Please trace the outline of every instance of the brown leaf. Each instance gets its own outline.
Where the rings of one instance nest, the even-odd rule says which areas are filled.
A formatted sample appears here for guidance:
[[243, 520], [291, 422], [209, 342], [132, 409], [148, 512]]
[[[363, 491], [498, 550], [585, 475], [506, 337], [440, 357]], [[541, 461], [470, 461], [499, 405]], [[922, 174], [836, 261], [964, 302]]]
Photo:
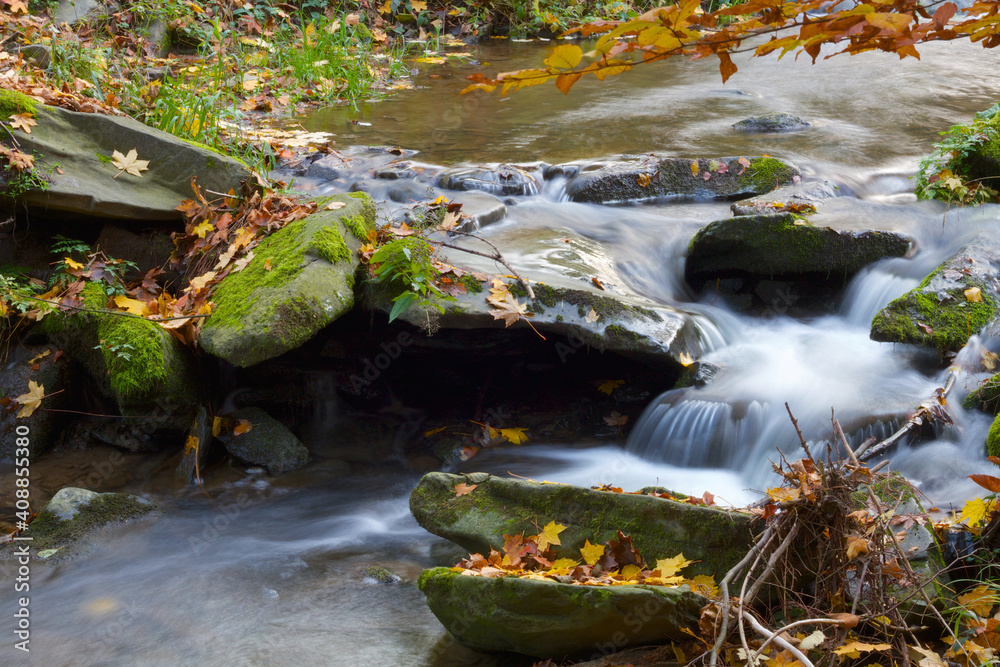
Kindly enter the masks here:
[[22, 129], [26, 134], [31, 134], [31, 126], [37, 125], [37, 122], [32, 118], [32, 114], [28, 113], [23, 113], [10, 116], [10, 127], [13, 129]]
[[972, 480], [979, 485], [994, 493], [1000, 493], [1000, 478], [983, 474], [974, 474], [967, 476]]
[[456, 497], [460, 497], [466, 495], [470, 493], [476, 489], [478, 485], [474, 484], [471, 485], [463, 483], [455, 485], [454, 489]]

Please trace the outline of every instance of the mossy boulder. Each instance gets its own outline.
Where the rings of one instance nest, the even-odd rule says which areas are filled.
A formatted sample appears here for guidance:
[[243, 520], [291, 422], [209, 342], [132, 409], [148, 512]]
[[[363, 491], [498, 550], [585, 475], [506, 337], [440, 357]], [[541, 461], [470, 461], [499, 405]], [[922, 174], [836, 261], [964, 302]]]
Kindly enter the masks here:
[[[42, 211], [49, 217], [83, 215], [148, 223], [152, 220], [181, 220], [181, 213], [174, 209], [181, 201], [192, 197], [191, 179], [196, 176], [199, 188], [217, 192], [240, 191], [241, 183], [251, 175], [245, 164], [210, 149], [190, 143], [129, 118], [93, 113], [84, 113], [33, 103], [26, 111], [33, 113], [36, 123], [30, 135], [19, 131], [16, 138], [21, 151], [35, 157], [34, 172], [49, 183], [46, 189], [32, 189], [19, 197], [18, 202]], [[149, 161], [148, 169], [139, 176], [119, 172], [110, 162], [115, 149], [124, 155], [136, 149], [138, 159]], [[25, 107], [10, 91], [0, 91], [0, 110], [6, 115], [7, 107]], [[0, 141], [10, 146], [11, 138], [5, 135]]]
[[799, 171], [794, 165], [772, 157], [729, 157], [692, 159], [654, 156], [646, 159], [604, 164], [596, 164], [582, 170], [567, 182], [566, 193], [572, 201], [594, 203], [634, 202], [674, 197], [685, 197], [711, 199], [738, 199], [762, 194], [791, 183], [799, 176]]
[[[49, 562], [59, 562], [84, 554], [95, 537], [94, 532], [111, 525], [128, 523], [156, 515], [159, 507], [144, 498], [126, 493], [97, 493], [86, 489], [66, 487], [56, 493], [45, 507], [21, 535], [32, 538], [31, 549], [32, 554]], [[17, 543], [0, 547], [0, 559], [13, 557]]]
[[904, 235], [883, 231], [840, 231], [827, 227], [815, 227], [806, 220], [789, 213], [769, 215], [740, 216], [710, 223], [695, 235], [689, 246], [685, 268], [685, 278], [696, 288], [715, 278], [734, 276], [782, 277], [823, 276], [843, 282], [868, 264], [884, 258], [902, 256], [909, 250], [910, 242]]
[[[92, 312], [82, 312], [74, 315], [45, 317], [40, 327], [53, 343], [61, 347], [87, 371], [99, 391], [116, 402], [122, 415], [137, 415], [163, 417], [163, 421], [147, 419], [148, 424], [173, 425], [168, 421], [172, 415], [183, 414], [198, 401], [195, 363], [190, 351], [161, 326], [149, 320], [125, 314], [107, 314]], [[88, 283], [82, 293], [84, 307], [92, 311], [106, 308], [110, 299], [96, 283]]]
[[[681, 553], [694, 563], [684, 571], [688, 575], [710, 574], [720, 578], [745, 555], [753, 533], [750, 516], [739, 512], [691, 505], [651, 496], [614, 493], [562, 484], [546, 484], [496, 477], [483, 473], [456, 475], [436, 472], [425, 475], [410, 496], [410, 511], [422, 527], [473, 552], [488, 553], [491, 548], [502, 550], [505, 534], [534, 534], [551, 520], [567, 527], [561, 534], [561, 546], [556, 547], [556, 557], [579, 558], [579, 550], [586, 542], [605, 543], [616, 536], [619, 530], [632, 537], [634, 545], [649, 563]], [[477, 486], [473, 492], [457, 497], [454, 488], [461, 483]]]
[[[66, 357], [57, 358], [58, 349], [51, 345], [38, 346], [27, 346], [13, 350], [0, 374], [0, 396], [13, 400], [29, 391], [29, 382], [33, 381], [42, 386], [47, 396], [41, 410], [35, 410], [29, 417], [17, 418], [18, 410], [0, 409], [0, 462], [13, 462], [18, 448], [17, 441], [23, 437], [28, 449], [27, 459], [34, 461], [57, 440], [64, 421], [64, 415], [57, 410], [67, 409], [72, 402], [71, 381], [73, 368]], [[18, 435], [18, 427], [27, 428], [27, 435]]]
[[248, 407], [235, 411], [231, 416], [236, 424], [243, 420], [250, 423], [250, 430], [237, 436], [234, 431], [224, 430], [218, 436], [230, 454], [247, 464], [265, 466], [270, 474], [276, 475], [299, 468], [307, 464], [310, 459], [309, 451], [290, 430], [260, 408]]
[[986, 444], [986, 448], [988, 456], [993, 456], [1000, 457], [1000, 415], [994, 421], [988, 433]]
[[[254, 249], [254, 258], [243, 271], [229, 274], [217, 287], [212, 298], [216, 306], [202, 330], [201, 345], [205, 351], [240, 367], [247, 367], [278, 356], [303, 344], [323, 328], [353, 307], [355, 276], [359, 266], [358, 250], [375, 223], [375, 204], [364, 192], [324, 199], [322, 209], [307, 218], [293, 222], [273, 233]], [[335, 202], [343, 204], [341, 208], [328, 209]]]
[[978, 386], [966, 396], [962, 403], [963, 407], [967, 409], [977, 409], [995, 415], [1000, 413], [1000, 373], [996, 373]]
[[[917, 344], [943, 351], [957, 351], [967, 343], [970, 336], [980, 333], [1000, 316], [1000, 300], [993, 285], [1000, 276], [1000, 252], [994, 239], [988, 234], [980, 234], [953, 257], [943, 263], [922, 281], [917, 287], [891, 302], [874, 317], [870, 336], [874, 341]], [[978, 289], [978, 302], [975, 296]]]
[[685, 586], [675, 587], [631, 585], [608, 587], [584, 586], [512, 577], [493, 578], [460, 575], [446, 567], [424, 571], [418, 582], [432, 612], [460, 644], [477, 651], [519, 653], [542, 659], [561, 659], [568, 656], [595, 657], [612, 653], [629, 645], [684, 640], [697, 630], [700, 609], [708, 600]]

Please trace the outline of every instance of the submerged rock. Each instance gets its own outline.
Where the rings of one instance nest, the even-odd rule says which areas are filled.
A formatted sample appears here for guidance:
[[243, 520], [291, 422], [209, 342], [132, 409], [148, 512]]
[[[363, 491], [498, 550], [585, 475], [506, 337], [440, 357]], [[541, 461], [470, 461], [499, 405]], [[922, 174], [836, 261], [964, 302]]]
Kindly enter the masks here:
[[375, 207], [370, 197], [361, 192], [330, 198], [346, 205], [336, 210], [322, 209], [307, 218], [296, 221], [271, 234], [255, 248], [255, 257], [242, 272], [229, 274], [216, 289], [213, 297], [215, 309], [202, 330], [201, 344], [205, 351], [240, 367], [247, 367], [278, 356], [303, 344], [323, 328], [353, 307], [355, 274], [359, 265], [358, 250], [374, 227]]
[[750, 275], [764, 278], [812, 275], [823, 275], [844, 281], [870, 263], [888, 257], [902, 256], [908, 251], [910, 242], [903, 234], [883, 231], [842, 231], [815, 227], [806, 220], [789, 213], [771, 215], [741, 216], [713, 222], [700, 230], [690, 242], [685, 267], [685, 278], [697, 288], [712, 279], [737, 275]]
[[957, 351], [967, 343], [971, 335], [980, 333], [1000, 316], [1000, 301], [995, 286], [1000, 273], [1000, 250], [990, 234], [980, 234], [953, 257], [940, 265], [914, 289], [888, 304], [872, 319], [871, 338], [875, 341], [917, 344], [941, 350]]
[[[243, 163], [208, 148], [188, 142], [129, 118], [92, 113], [81, 113], [39, 104], [24, 95], [10, 100], [18, 94], [0, 90], [0, 106], [20, 105], [35, 115], [31, 134], [17, 133], [20, 151], [35, 155], [35, 172], [46, 176], [47, 189], [30, 189], [16, 201], [52, 214], [57, 212], [141, 221], [182, 219], [176, 207], [181, 201], [192, 197], [191, 179], [196, 176], [200, 189], [226, 193], [231, 189], [240, 190], [241, 182], [249, 177], [249, 170]], [[140, 160], [149, 160], [148, 169], [139, 176], [120, 172], [110, 163], [114, 150], [127, 155], [134, 148]]]
[[[419, 524], [428, 531], [452, 541], [473, 552], [487, 554], [491, 548], [503, 550], [505, 534], [536, 534], [539, 526], [552, 520], [567, 527], [561, 534], [561, 546], [556, 547], [556, 557], [579, 558], [579, 550], [588, 539], [593, 545], [615, 538], [619, 530], [632, 537], [632, 543], [648, 563], [682, 553], [694, 563], [685, 570], [687, 575], [712, 574], [719, 579], [745, 555], [753, 532], [749, 514], [685, 504], [651, 496], [615, 493], [561, 484], [547, 484], [495, 477], [484, 473], [463, 474], [429, 473], [423, 477], [410, 496], [410, 509]], [[461, 483], [475, 485], [473, 492], [457, 497], [454, 488]]]
[[448, 169], [437, 177], [437, 186], [449, 190], [479, 190], [498, 196], [521, 195], [533, 195], [538, 193], [542, 180], [542, 168], [538, 165], [522, 166], [506, 164]]
[[310, 461], [309, 451], [290, 430], [260, 408], [248, 407], [235, 411], [231, 416], [237, 423], [243, 419], [250, 424], [250, 430], [239, 435], [227, 430], [218, 435], [230, 454], [247, 464], [264, 466], [273, 476], [302, 467]]
[[782, 112], [773, 112], [766, 114], [750, 117], [733, 124], [732, 126], [736, 131], [759, 133], [795, 131], [809, 127], [809, 123], [796, 116]]
[[446, 567], [424, 571], [418, 584], [434, 614], [458, 642], [473, 650], [491, 652], [514, 652], [545, 659], [588, 654], [605, 655], [630, 645], [684, 639], [697, 630], [700, 609], [708, 600], [685, 586], [674, 587], [631, 585], [608, 587], [583, 586], [513, 577], [490, 578], [478, 576], [464, 576]]
[[641, 160], [592, 165], [582, 170], [567, 182], [566, 191], [571, 201], [593, 203], [611, 203], [645, 201], [668, 197], [681, 197], [735, 199], [759, 195], [791, 183], [799, 176], [799, 171], [794, 165], [772, 157], [722, 157], [714, 159], [695, 159], [652, 156]]
[[995, 415], [1000, 413], [1000, 373], [996, 373], [977, 387], [966, 396], [962, 403], [963, 407], [967, 409], [977, 409]]
[[[94, 532], [109, 525], [121, 524], [147, 517], [158, 511], [157, 506], [141, 497], [124, 493], [97, 493], [86, 489], [66, 487], [58, 491], [22, 534], [31, 538], [32, 552], [39, 555], [46, 554], [49, 562], [63, 561], [84, 554], [93, 538]], [[0, 548], [0, 559], [13, 556], [14, 544], [8, 544]]]

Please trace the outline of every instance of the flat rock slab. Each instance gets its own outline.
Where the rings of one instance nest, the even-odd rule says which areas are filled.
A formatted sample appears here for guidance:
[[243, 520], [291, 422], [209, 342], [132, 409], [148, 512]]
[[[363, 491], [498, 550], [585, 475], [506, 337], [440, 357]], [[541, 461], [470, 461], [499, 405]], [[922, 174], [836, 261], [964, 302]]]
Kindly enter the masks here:
[[[1000, 249], [991, 234], [979, 234], [953, 257], [941, 264], [914, 289], [891, 302], [873, 318], [870, 337], [875, 341], [916, 344], [940, 350], [957, 351], [967, 343], [970, 336], [979, 333], [1000, 317], [1000, 299], [995, 286], [1000, 278]], [[978, 290], [979, 301], [972, 300], [965, 294], [969, 290]]]
[[518, 195], [534, 195], [539, 192], [543, 179], [543, 165], [523, 165], [500, 164], [469, 167], [459, 167], [446, 170], [438, 175], [436, 183], [438, 187], [448, 190], [477, 190], [499, 196]]
[[740, 216], [710, 223], [695, 235], [689, 247], [684, 275], [691, 285], [699, 286], [713, 278], [737, 275], [780, 277], [826, 274], [843, 279], [856, 273], [865, 266], [882, 258], [903, 256], [910, 247], [910, 239], [899, 233], [879, 231], [840, 231], [830, 228], [814, 227], [805, 220], [789, 213], [772, 215]]
[[494, 578], [462, 575], [447, 568], [436, 568], [424, 572], [419, 581], [420, 590], [426, 595], [429, 608], [459, 643], [474, 650], [489, 652], [515, 652], [543, 659], [609, 654], [628, 645], [687, 639], [689, 631], [697, 634], [699, 611], [708, 601], [687, 587], [634, 586], [596, 587], [510, 577]]
[[[17, 200], [51, 214], [55, 212], [139, 221], [145, 224], [152, 220], [181, 220], [181, 214], [174, 207], [193, 196], [190, 180], [195, 176], [201, 189], [224, 193], [232, 189], [239, 193], [242, 181], [249, 177], [249, 171], [243, 163], [202, 146], [190, 143], [129, 118], [71, 111], [38, 103], [34, 107], [36, 124], [30, 134], [16, 132], [21, 152], [35, 155], [35, 171], [45, 177], [49, 184], [46, 190], [32, 189]], [[126, 156], [133, 148], [139, 160], [149, 160], [148, 169], [139, 176], [120, 172], [109, 161], [115, 149]]]
[[216, 307], [202, 330], [201, 345], [205, 351], [240, 367], [247, 367], [278, 356], [303, 344], [354, 305], [354, 282], [359, 263], [358, 250], [370, 230], [374, 229], [375, 205], [365, 193], [355, 193], [350, 195], [338, 195], [322, 202], [325, 207], [339, 201], [343, 206], [334, 210], [324, 208], [307, 218], [293, 222], [273, 233], [255, 248], [255, 257], [242, 272], [228, 274], [213, 294]]
[[783, 212], [802, 212], [816, 209], [820, 203], [832, 198], [840, 196], [836, 186], [826, 181], [809, 181], [782, 187], [777, 189], [772, 192], [735, 202], [731, 206], [732, 213], [736, 216], [778, 213]]
[[791, 183], [799, 177], [799, 171], [794, 165], [772, 157], [759, 156], [707, 158], [696, 159], [653, 156], [641, 159], [585, 167], [566, 184], [566, 193], [572, 201], [602, 204], [649, 201], [662, 198], [683, 197], [710, 199], [738, 199], [762, 194]]
[[[410, 509], [419, 524], [430, 532], [456, 543], [474, 553], [488, 554], [491, 547], [503, 551], [505, 534], [535, 534], [550, 521], [565, 525], [555, 556], [578, 559], [587, 539], [593, 544], [604, 543], [617, 536], [619, 530], [632, 537], [633, 543], [647, 562], [682, 554], [694, 563], [685, 569], [686, 576], [709, 574], [719, 579], [745, 555], [753, 533], [750, 515], [691, 505], [651, 496], [615, 493], [561, 484], [545, 484], [497, 477], [482, 473], [456, 475], [436, 472], [425, 475], [410, 496]], [[471, 493], [456, 497], [455, 487], [461, 483], [477, 486]]]

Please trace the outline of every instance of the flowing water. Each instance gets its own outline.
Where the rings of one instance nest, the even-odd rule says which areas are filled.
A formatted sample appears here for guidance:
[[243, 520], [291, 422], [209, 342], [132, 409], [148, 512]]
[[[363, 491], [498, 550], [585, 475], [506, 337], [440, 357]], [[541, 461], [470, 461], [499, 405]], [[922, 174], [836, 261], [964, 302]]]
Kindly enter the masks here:
[[[873, 54], [836, 58], [814, 66], [790, 58], [742, 63], [740, 72], [723, 86], [714, 62], [666, 62], [604, 83], [582, 80], [567, 97], [549, 85], [527, 89], [508, 99], [482, 95], [456, 96], [477, 64], [459, 63], [416, 73], [417, 89], [357, 110], [329, 110], [302, 120], [308, 129], [334, 132], [339, 144], [392, 144], [420, 151], [419, 160], [439, 164], [542, 160], [553, 162], [652, 152], [702, 157], [767, 153], [793, 160], [807, 175], [835, 182], [844, 196], [826, 205], [814, 221], [848, 217], [857, 225], [904, 231], [917, 241], [914, 257], [880, 262], [857, 276], [826, 315], [794, 319], [792, 298], [777, 291], [765, 316], [752, 317], [730, 311], [712, 295], [696, 296], [683, 283], [683, 252], [696, 229], [729, 213], [725, 202], [679, 202], [641, 207], [601, 207], [565, 202], [559, 182], [549, 182], [538, 196], [513, 200], [507, 219], [483, 230], [516, 265], [541, 271], [576, 270], [580, 258], [548, 241], [571, 232], [593, 246], [587, 256], [615, 272], [631, 290], [692, 314], [703, 337], [704, 360], [722, 367], [719, 376], [705, 387], [667, 391], [652, 401], [624, 447], [539, 445], [481, 454], [463, 468], [582, 484], [608, 483], [633, 488], [656, 484], [699, 495], [707, 489], [734, 505], [754, 500], [770, 480], [768, 459], [798, 446], [784, 406], [787, 401], [811, 440], [827, 438], [832, 408], [855, 440], [886, 434], [940, 383], [937, 357], [867, 339], [871, 317], [886, 303], [912, 287], [973, 231], [996, 228], [994, 210], [950, 212], [935, 204], [915, 202], [907, 179], [940, 131], [993, 104], [1000, 92], [998, 53], [959, 43], [925, 48], [922, 61]], [[435, 561], [436, 540], [414, 524], [406, 500], [419, 475], [396, 465], [355, 465], [350, 473], [320, 453], [311, 468], [273, 480], [235, 470], [210, 484], [211, 502], [198, 492], [179, 489], [155, 468], [133, 477], [122, 489], [145, 494], [167, 510], [161, 519], [109, 533], [89, 557], [56, 567], [34, 565], [32, 582], [32, 665], [513, 665], [451, 645], [413, 584], [420, 570]], [[936, 441], [896, 452], [892, 465], [917, 481], [942, 506], [977, 493], [964, 476], [981, 467], [988, 418], [955, 408], [957, 424]], [[493, 42], [471, 52], [490, 72], [537, 65], [550, 46]], [[813, 124], [807, 131], [777, 135], [736, 134], [728, 125], [745, 117], [772, 111], [790, 112]], [[315, 443], [336, 426], [336, 405], [321, 409], [308, 429]], [[363, 577], [363, 568], [380, 564], [403, 578], [399, 585], [385, 587]], [[978, 378], [968, 373], [952, 398], [953, 407]], [[67, 484], [86, 475], [66, 464], [62, 471]]]

